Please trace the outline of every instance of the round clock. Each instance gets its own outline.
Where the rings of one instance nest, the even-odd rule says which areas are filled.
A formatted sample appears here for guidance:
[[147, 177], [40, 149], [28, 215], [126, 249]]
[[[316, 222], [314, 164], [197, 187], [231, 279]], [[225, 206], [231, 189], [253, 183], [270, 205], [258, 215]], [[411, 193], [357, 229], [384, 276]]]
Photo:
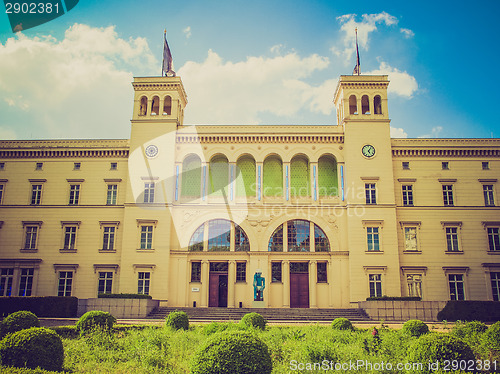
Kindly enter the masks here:
[[363, 156], [370, 158], [374, 156], [375, 154], [375, 147], [372, 145], [367, 144], [362, 147], [362, 152]]
[[145, 152], [145, 153], [148, 158], [152, 158], [156, 156], [157, 156], [158, 152], [158, 147], [155, 145], [150, 145], [146, 147]]

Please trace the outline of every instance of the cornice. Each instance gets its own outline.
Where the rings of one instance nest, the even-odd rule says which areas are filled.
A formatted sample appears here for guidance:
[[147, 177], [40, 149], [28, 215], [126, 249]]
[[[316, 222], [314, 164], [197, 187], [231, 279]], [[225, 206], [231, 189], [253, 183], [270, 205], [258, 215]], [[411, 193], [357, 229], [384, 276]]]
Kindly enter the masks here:
[[340, 144], [344, 143], [344, 135], [193, 135], [185, 135], [177, 135], [176, 142], [178, 144], [211, 144], [215, 143], [230, 144], [240, 143], [277, 144], [281, 143], [284, 144], [294, 143], [307, 144], [330, 144], [335, 143]]

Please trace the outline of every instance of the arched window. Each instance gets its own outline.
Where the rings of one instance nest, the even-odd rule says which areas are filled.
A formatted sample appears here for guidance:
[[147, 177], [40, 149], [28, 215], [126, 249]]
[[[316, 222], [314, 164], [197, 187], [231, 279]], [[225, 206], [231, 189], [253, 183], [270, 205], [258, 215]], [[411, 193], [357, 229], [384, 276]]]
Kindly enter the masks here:
[[165, 96], [164, 100], [163, 115], [171, 115], [172, 111], [172, 98], [169, 96]]
[[246, 234], [243, 229], [239, 226], [235, 224], [235, 251], [250, 251], [250, 246], [248, 238]]
[[320, 157], [318, 161], [318, 180], [319, 196], [322, 197], [334, 196], [338, 196], [338, 186], [337, 165], [336, 160], [331, 156], [325, 155]]
[[189, 245], [188, 250], [191, 251], [203, 251], [204, 235], [204, 228], [205, 224], [203, 224], [197, 228], [191, 238], [189, 242]]
[[222, 196], [224, 191], [227, 187], [229, 183], [229, 174], [228, 159], [222, 155], [218, 155], [213, 157], [210, 161], [209, 171], [210, 185], [210, 193], [217, 195]]
[[255, 161], [252, 156], [243, 156], [238, 159], [237, 164], [237, 170], [236, 175], [238, 176], [236, 186], [236, 196], [256, 196], [256, 168]]
[[382, 114], [382, 106], [381, 97], [380, 95], [376, 95], [374, 98], [374, 114]]
[[369, 98], [367, 95], [363, 95], [362, 98], [361, 102], [362, 108], [362, 114], [370, 114], [370, 111]]
[[227, 220], [221, 219], [216, 219], [208, 222], [208, 251], [230, 251], [231, 235], [231, 222]]
[[264, 197], [283, 197], [283, 169], [281, 157], [274, 155], [268, 157], [264, 160], [263, 167], [263, 193]]
[[147, 111], [147, 105], [148, 100], [147, 97], [143, 96], [140, 100], [140, 104], [139, 115], [142, 116], [146, 115]]
[[199, 198], [201, 193], [201, 162], [200, 158], [196, 155], [188, 155], [184, 160], [182, 166], [182, 181], [181, 196], [188, 197]]
[[304, 156], [296, 156], [292, 158], [290, 165], [290, 191], [292, 197], [306, 197], [310, 196], [310, 185], [309, 160]]
[[349, 98], [349, 113], [352, 115], [358, 114], [357, 105], [357, 99], [355, 95], [351, 95]]
[[330, 251], [330, 247], [328, 239], [326, 235], [322, 229], [314, 223], [315, 250], [317, 252], [328, 252]]
[[287, 238], [288, 240], [288, 252], [310, 252], [310, 222], [305, 220], [292, 220], [287, 222], [288, 228]]
[[269, 241], [268, 247], [268, 251], [275, 252], [283, 252], [283, 225], [280, 225], [273, 233]]
[[159, 98], [158, 96], [154, 96], [152, 101], [151, 108], [151, 115], [158, 115], [159, 111]]

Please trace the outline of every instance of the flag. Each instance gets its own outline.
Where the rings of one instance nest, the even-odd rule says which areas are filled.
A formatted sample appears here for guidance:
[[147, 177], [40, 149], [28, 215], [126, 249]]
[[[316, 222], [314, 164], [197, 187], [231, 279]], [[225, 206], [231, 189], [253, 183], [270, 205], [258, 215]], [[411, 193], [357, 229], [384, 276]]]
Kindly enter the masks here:
[[359, 53], [357, 37], [357, 28], [355, 29], [356, 35], [356, 45], [357, 61], [353, 71], [353, 75], [360, 75], [360, 62]]
[[164, 43], [163, 58], [162, 71], [162, 75], [169, 76], [173, 77], [176, 76], [175, 72], [173, 69], [173, 61], [171, 53], [168, 44], [166, 36], [166, 31], [165, 29], [164, 36]]

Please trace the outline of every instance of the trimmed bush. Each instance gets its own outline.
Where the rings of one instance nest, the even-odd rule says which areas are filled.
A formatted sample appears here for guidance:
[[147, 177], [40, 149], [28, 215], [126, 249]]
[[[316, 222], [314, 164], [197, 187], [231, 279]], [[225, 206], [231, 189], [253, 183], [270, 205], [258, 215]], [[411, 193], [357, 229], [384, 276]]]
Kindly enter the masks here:
[[49, 371], [38, 368], [34, 369], [24, 368], [8, 367], [4, 366], [0, 366], [0, 372], [3, 374], [57, 374], [60, 372], [53, 371]]
[[100, 311], [89, 311], [79, 318], [76, 324], [76, 329], [80, 334], [90, 332], [97, 329], [102, 330], [111, 330], [113, 326], [117, 319], [108, 312]]
[[46, 370], [61, 370], [64, 359], [64, 351], [61, 338], [53, 331], [49, 329], [37, 327], [33, 327], [28, 329], [22, 330], [7, 336], [0, 343], [0, 357], [3, 365], [19, 367], [35, 368], [39, 367]]
[[267, 322], [263, 317], [263, 316], [258, 313], [252, 312], [253, 313], [248, 313], [243, 316], [241, 320], [241, 324], [246, 327], [257, 328], [261, 330], [265, 330]]
[[31, 312], [27, 311], [18, 311], [11, 314], [5, 318], [2, 322], [0, 326], [0, 338], [10, 333], [12, 333], [33, 327], [39, 327], [40, 325], [39, 320], [37, 316]]
[[409, 362], [416, 363], [424, 363], [423, 368], [423, 372], [429, 372], [429, 369], [425, 363], [430, 362], [439, 362], [439, 367], [441, 368], [444, 361], [463, 360], [467, 362], [470, 360], [475, 360], [475, 357], [470, 347], [463, 341], [450, 335], [446, 335], [431, 333], [422, 335], [409, 349], [407, 356]]
[[493, 351], [497, 351], [500, 352], [500, 321], [498, 321], [487, 329], [484, 336], [485, 336], [485, 344], [487, 348]]
[[341, 318], [336, 318], [336, 319], [332, 321], [331, 326], [333, 329], [340, 330], [353, 330], [353, 328], [352, 324], [349, 319], [340, 317]]
[[191, 374], [232, 374], [236, 373], [255, 374], [270, 374], [272, 370], [272, 362], [267, 345], [252, 333], [243, 331], [234, 331], [215, 334], [203, 344], [194, 356], [191, 366]]
[[125, 293], [119, 294], [108, 294], [100, 293], [99, 295], [98, 293], [98, 298], [106, 298], [133, 299], [152, 299], [152, 296], [144, 294], [129, 294]]
[[415, 337], [420, 337], [420, 336], [428, 333], [429, 329], [427, 325], [423, 322], [419, 320], [413, 319], [415, 320], [409, 320], [404, 323], [402, 329], [403, 333]]
[[496, 301], [448, 301], [445, 307], [437, 315], [438, 320], [455, 321], [461, 320], [462, 321], [471, 321], [475, 320], [485, 322], [494, 322], [500, 320], [500, 302]]
[[166, 326], [176, 330], [181, 330], [179, 329], [188, 330], [189, 328], [189, 320], [188, 316], [185, 312], [181, 311], [173, 311], [168, 314], [165, 319], [166, 319]]
[[30, 311], [39, 317], [54, 318], [67, 318], [76, 317], [78, 306], [78, 299], [75, 297], [62, 297], [52, 296], [38, 297], [32, 296], [30, 297], [0, 297], [0, 317], [22, 310]]

